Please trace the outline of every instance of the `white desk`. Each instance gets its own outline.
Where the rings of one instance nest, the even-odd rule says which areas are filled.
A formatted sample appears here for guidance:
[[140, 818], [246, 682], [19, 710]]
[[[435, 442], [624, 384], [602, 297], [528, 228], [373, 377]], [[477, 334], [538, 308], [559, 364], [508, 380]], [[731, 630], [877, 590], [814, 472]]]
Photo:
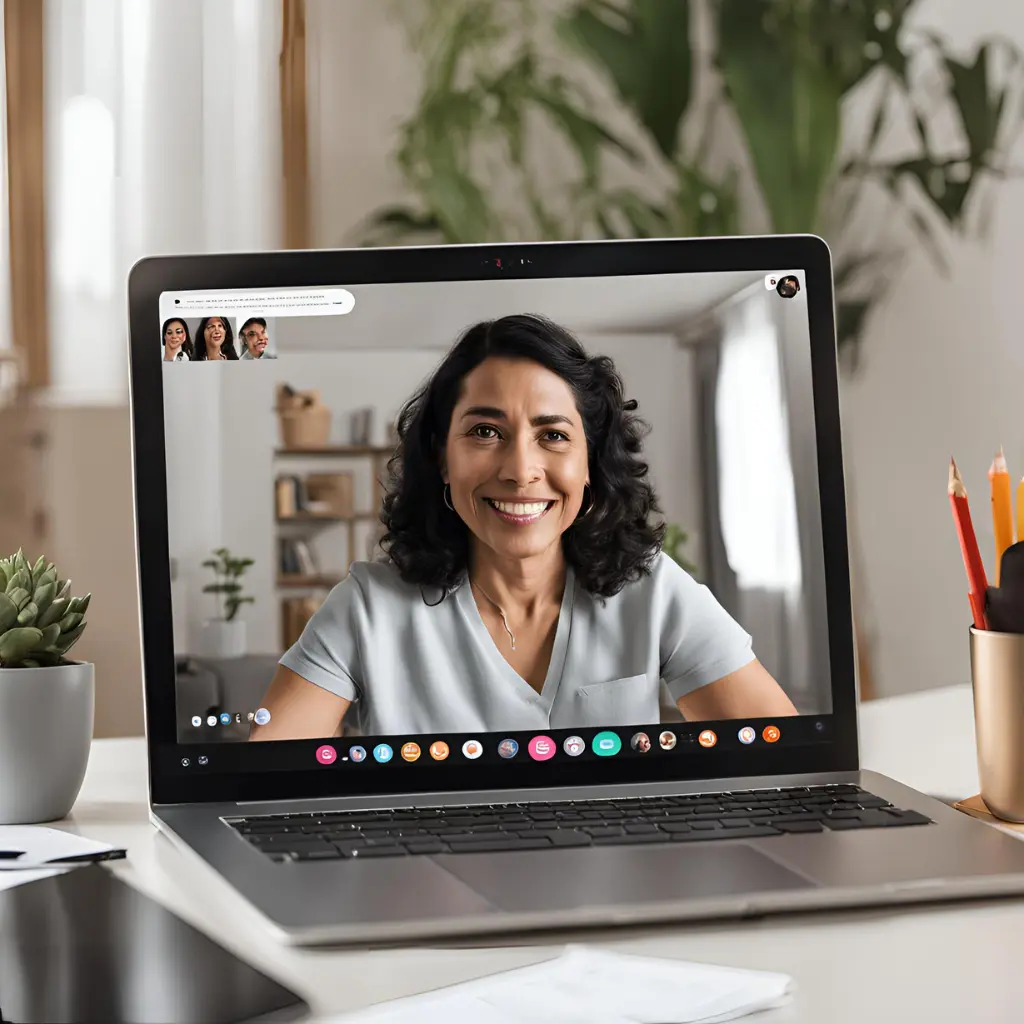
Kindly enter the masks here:
[[[756, 1019], [773, 1024], [798, 1021], [816, 1024], [900, 1020], [937, 1024], [965, 1020], [991, 1022], [1024, 1020], [1024, 1010], [1014, 997], [1024, 952], [1024, 900], [1006, 900], [904, 909], [804, 915], [746, 923], [665, 928], [661, 930], [592, 932], [575, 938], [626, 951], [786, 972], [799, 986], [791, 1005]], [[81, 796], [67, 825], [86, 835], [127, 847], [130, 856], [114, 868], [121, 876], [305, 997], [317, 1014], [349, 1009], [545, 959], [559, 950], [557, 938], [549, 946], [440, 947], [371, 951], [298, 950], [280, 946], [262, 930], [259, 918], [216, 874], [181, 854], [147, 822], [145, 750], [142, 739], [96, 741]], [[970, 689], [955, 688], [873, 702], [862, 709], [863, 764], [929, 792], [956, 798], [978, 792]]]

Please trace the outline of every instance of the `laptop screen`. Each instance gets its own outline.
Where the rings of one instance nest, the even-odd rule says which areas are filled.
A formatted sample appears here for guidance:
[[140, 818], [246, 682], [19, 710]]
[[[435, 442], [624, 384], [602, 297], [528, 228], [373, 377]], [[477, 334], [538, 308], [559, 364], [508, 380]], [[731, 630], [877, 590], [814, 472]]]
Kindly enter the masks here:
[[336, 285], [321, 288], [162, 292], [151, 351], [162, 367], [177, 742], [191, 772], [260, 768], [392, 775], [371, 788], [402, 788], [401, 774], [460, 764], [467, 777], [487, 764], [513, 787], [519, 770], [547, 763], [676, 760], [670, 775], [724, 751], [782, 750], [830, 740], [832, 697], [806, 282], [800, 267], [754, 271]]

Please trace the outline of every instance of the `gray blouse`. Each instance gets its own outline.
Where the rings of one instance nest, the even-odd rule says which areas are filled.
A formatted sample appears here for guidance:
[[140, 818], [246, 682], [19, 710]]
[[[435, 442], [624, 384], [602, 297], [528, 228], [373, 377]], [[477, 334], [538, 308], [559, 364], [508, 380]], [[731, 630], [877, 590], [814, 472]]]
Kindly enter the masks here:
[[660, 683], [664, 680], [673, 701], [753, 661], [751, 638], [720, 605], [707, 587], [697, 582], [663, 552], [657, 555], [650, 573], [608, 598], [595, 597], [581, 587], [569, 567], [547, 676], [539, 693], [508, 664], [490, 635], [466, 580], [440, 600], [441, 591], [403, 583], [394, 565], [383, 562], [357, 562], [311, 618], [297, 642], [282, 656], [281, 663], [307, 680], [352, 701], [362, 731], [372, 735], [517, 731], [658, 723]]

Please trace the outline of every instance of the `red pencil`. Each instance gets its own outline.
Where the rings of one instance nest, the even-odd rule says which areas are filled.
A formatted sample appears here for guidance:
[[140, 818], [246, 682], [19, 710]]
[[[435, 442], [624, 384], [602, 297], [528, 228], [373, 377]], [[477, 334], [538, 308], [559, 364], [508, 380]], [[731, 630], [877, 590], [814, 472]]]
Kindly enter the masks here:
[[985, 606], [987, 590], [987, 579], [971, 518], [966, 490], [954, 460], [951, 458], [948, 480], [948, 491], [969, 585], [969, 600], [976, 629], [987, 629]]

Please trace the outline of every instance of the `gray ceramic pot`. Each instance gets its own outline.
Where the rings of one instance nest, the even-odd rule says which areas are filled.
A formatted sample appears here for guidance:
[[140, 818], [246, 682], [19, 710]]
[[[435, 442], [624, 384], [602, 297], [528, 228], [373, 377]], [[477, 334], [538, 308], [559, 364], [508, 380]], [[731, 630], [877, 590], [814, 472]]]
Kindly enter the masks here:
[[0, 668], [0, 824], [36, 823], [61, 819], [67, 816], [79, 793], [87, 765], [94, 723], [94, 666], [89, 663], [74, 663], [44, 668]]

